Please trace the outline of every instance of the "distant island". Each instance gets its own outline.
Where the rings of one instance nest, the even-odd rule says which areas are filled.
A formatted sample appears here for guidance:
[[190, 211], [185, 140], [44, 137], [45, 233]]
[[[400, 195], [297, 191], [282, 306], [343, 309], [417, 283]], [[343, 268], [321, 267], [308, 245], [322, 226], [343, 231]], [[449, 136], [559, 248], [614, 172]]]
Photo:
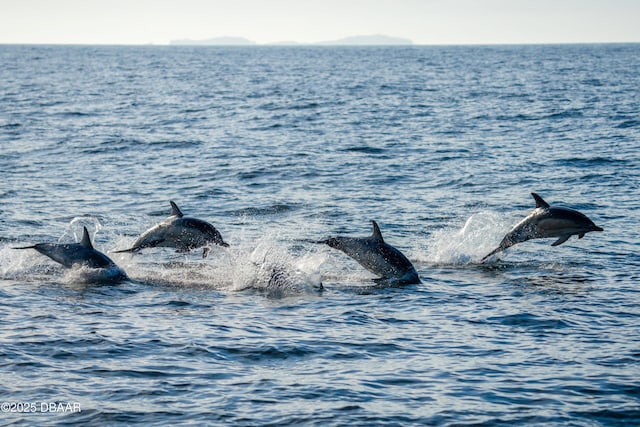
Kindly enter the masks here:
[[364, 36], [355, 36], [347, 37], [337, 40], [314, 43], [320, 45], [352, 45], [356, 46], [369, 45], [410, 45], [414, 43], [409, 39], [380, 35], [366, 35]]
[[256, 43], [252, 41], [245, 38], [239, 37], [215, 37], [217, 38], [212, 38], [200, 40], [182, 39], [177, 40], [173, 40], [169, 43], [172, 45], [212, 45], [235, 46], [240, 46], [255, 45]]
[[[399, 45], [412, 45], [413, 43], [410, 39], [380, 35], [366, 35], [364, 36], [351, 36], [336, 40], [313, 43], [300, 43], [293, 41], [286, 41], [266, 44], [264, 45], [291, 46], [311, 46], [315, 45], [322, 46], [356, 46]], [[208, 46], [253, 46], [258, 45], [256, 42], [242, 37], [216, 37], [202, 40], [183, 39], [169, 41], [171, 45]]]

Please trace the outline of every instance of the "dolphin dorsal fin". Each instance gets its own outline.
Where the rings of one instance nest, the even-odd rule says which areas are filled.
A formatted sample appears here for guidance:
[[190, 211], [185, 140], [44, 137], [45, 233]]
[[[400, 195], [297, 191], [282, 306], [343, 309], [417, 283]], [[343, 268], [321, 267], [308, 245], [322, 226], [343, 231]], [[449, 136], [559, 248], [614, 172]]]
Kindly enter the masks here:
[[170, 216], [184, 217], [182, 216], [184, 216], [180, 209], [179, 208], [173, 201], [170, 201], [171, 207], [171, 212]]
[[539, 195], [535, 193], [531, 193], [536, 203], [536, 208], [542, 208], [544, 209], [549, 208], [550, 205], [542, 199]]
[[383, 243], [384, 243], [384, 241], [379, 227], [376, 221], [372, 220], [373, 232], [372, 237], [378, 240]]
[[83, 236], [81, 242], [80, 240], [80, 245], [88, 249], [93, 249], [93, 247], [87, 228], [85, 227], [87, 226], [83, 227]]

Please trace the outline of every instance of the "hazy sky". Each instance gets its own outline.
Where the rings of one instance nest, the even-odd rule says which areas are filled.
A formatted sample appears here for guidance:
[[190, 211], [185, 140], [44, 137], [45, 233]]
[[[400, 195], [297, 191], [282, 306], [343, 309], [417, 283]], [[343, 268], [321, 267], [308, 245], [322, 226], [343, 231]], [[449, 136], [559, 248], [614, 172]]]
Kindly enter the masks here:
[[640, 42], [640, 0], [318, 0], [0, 0], [0, 43], [163, 44], [182, 38], [201, 39], [224, 36], [241, 36], [260, 43], [273, 43], [282, 41], [315, 42], [332, 40], [353, 35], [382, 34], [410, 39], [417, 44], [540, 43], [607, 42]]

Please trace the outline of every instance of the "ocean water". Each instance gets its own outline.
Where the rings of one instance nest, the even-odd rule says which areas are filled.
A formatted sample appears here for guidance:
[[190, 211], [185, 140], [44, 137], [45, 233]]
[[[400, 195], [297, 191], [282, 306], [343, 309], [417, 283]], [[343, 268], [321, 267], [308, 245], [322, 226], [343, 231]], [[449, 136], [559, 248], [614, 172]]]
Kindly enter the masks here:
[[[0, 425], [246, 425], [623, 426], [640, 424], [640, 72], [640, 44], [434, 47], [218, 47], [0, 46]], [[551, 202], [581, 211], [605, 230], [551, 248], [552, 239], [533, 240], [514, 246], [486, 264], [480, 262], [510, 228], [534, 208], [533, 191]], [[371, 234], [371, 219], [379, 223], [386, 241], [402, 251], [418, 270], [422, 284], [388, 287], [375, 285], [370, 274], [343, 253], [309, 242], [337, 235], [364, 236]], [[135, 255], [112, 253], [130, 246], [140, 233], [168, 216], [172, 199], [187, 215], [211, 221], [231, 247], [214, 249], [205, 260], [198, 249], [186, 254], [156, 247]], [[110, 256], [130, 277], [114, 285], [85, 270], [68, 270], [36, 252], [11, 249], [40, 242], [78, 242], [83, 225], [89, 229], [96, 248]]]

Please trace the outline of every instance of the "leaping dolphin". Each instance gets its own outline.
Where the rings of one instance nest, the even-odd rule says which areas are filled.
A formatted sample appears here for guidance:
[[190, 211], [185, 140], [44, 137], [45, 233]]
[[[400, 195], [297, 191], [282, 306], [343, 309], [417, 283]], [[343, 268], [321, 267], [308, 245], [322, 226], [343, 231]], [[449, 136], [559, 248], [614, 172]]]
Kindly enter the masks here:
[[176, 204], [170, 200], [171, 208], [171, 212], [169, 217], [160, 223], [147, 230], [136, 240], [131, 248], [117, 251], [113, 253], [132, 252], [137, 252], [144, 248], [157, 247], [171, 247], [175, 248], [179, 251], [188, 251], [196, 248], [203, 247], [203, 258], [206, 258], [210, 250], [209, 245], [213, 244], [225, 247], [229, 246], [223, 239], [220, 233], [214, 226], [207, 222], [196, 218], [185, 217]]
[[371, 221], [373, 226], [373, 232], [371, 236], [362, 238], [350, 237], [333, 237], [317, 242], [326, 244], [331, 247], [340, 250], [355, 260], [367, 270], [381, 277], [374, 281], [392, 284], [414, 284], [421, 283], [418, 275], [413, 265], [399, 250], [384, 242], [383, 238], [378, 225], [375, 221]]
[[572, 235], [577, 235], [582, 239], [587, 232], [596, 231], [603, 231], [603, 228], [597, 226], [587, 217], [583, 214], [575, 210], [563, 207], [551, 206], [546, 202], [536, 193], [531, 193], [536, 203], [536, 207], [533, 212], [516, 225], [505, 236], [498, 247], [481, 259], [484, 261], [491, 256], [516, 244], [524, 242], [531, 239], [554, 237], [558, 238], [551, 246], [557, 246], [562, 244], [568, 240]]
[[86, 226], [83, 229], [83, 237], [79, 243], [64, 244], [44, 243], [36, 244], [32, 246], [13, 248], [14, 249], [33, 249], [68, 268], [76, 266], [83, 266], [91, 268], [119, 268], [113, 261], [104, 254], [94, 248], [92, 244]]

